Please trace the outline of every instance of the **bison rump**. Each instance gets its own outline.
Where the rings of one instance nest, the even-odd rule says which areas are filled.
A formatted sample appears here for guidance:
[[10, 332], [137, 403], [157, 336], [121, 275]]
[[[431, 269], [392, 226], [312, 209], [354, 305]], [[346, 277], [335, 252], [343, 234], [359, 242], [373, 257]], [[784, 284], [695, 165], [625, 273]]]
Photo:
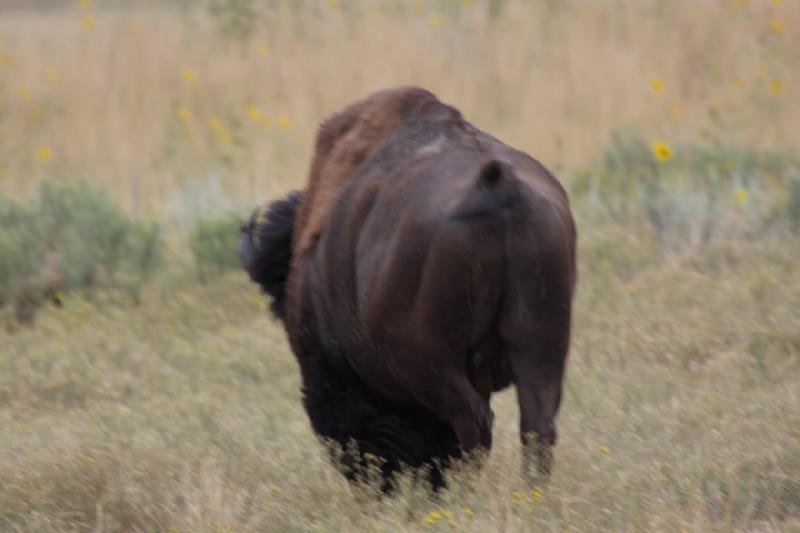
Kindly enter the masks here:
[[432, 466], [434, 486], [442, 484], [438, 463], [478, 447], [490, 448], [493, 415], [489, 406], [490, 393], [513, 382], [517, 386], [525, 471], [537, 455], [539, 473], [548, 473], [568, 346], [575, 275], [575, 231], [565, 190], [539, 162], [471, 126], [458, 112], [421, 89], [407, 88], [381, 92], [347, 108], [321, 126], [307, 189], [255, 212], [239, 240], [244, 268], [272, 299], [272, 311], [283, 321], [302, 374], [304, 404], [315, 432], [348, 447], [355, 442], [357, 455], [341, 455], [339, 465], [350, 479], [359, 478], [368, 453], [384, 460], [383, 472], [389, 484], [392, 472], [403, 464]]

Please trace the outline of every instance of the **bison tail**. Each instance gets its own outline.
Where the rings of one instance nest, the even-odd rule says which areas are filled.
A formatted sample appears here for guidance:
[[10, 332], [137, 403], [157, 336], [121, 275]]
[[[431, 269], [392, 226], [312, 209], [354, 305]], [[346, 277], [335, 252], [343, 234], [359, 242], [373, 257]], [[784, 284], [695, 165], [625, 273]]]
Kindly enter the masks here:
[[277, 318], [283, 320], [285, 309], [286, 283], [290, 266], [292, 251], [292, 233], [296, 211], [302, 197], [302, 192], [296, 190], [284, 198], [255, 210], [247, 223], [242, 225], [239, 241], [239, 251], [242, 264], [252, 280], [259, 285], [272, 299], [270, 309]]
[[505, 163], [495, 160], [490, 160], [482, 165], [473, 186], [468, 190], [464, 199], [460, 202], [452, 216], [459, 220], [465, 220], [493, 215], [505, 210], [512, 208], [520, 202], [522, 197], [519, 187], [520, 185], [511, 168]]

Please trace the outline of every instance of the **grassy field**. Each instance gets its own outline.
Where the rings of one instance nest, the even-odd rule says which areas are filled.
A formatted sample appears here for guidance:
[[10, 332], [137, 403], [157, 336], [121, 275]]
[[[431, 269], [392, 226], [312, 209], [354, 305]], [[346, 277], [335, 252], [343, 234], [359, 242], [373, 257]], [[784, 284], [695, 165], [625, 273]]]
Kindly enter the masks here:
[[662, 266], [646, 251], [653, 248], [628, 236], [621, 256], [592, 263], [587, 259], [609, 257], [602, 249], [619, 241], [599, 236], [584, 254], [573, 347], [561, 416], [555, 476], [547, 487], [527, 487], [518, 475], [519, 457], [515, 395], [509, 390], [495, 397], [495, 449], [481, 473], [462, 471], [452, 477], [452, 489], [435, 500], [418, 488], [379, 502], [352, 492], [312, 435], [299, 401], [298, 372], [280, 327], [265, 317], [263, 301], [241, 274], [232, 273], [203, 286], [171, 282], [149, 288], [140, 307], [110, 294], [98, 302], [67, 296], [63, 310], [48, 309], [33, 328], [0, 336], [0, 530], [195, 531], [450, 531], [598, 531], [800, 531], [800, 292], [800, 249], [773, 244], [723, 245], [684, 261]]
[[[220, 1], [209, 4], [80, 1], [38, 11], [0, 0], [0, 196], [31, 208], [22, 215], [0, 202], [0, 274], [27, 279], [10, 257], [37, 244], [43, 227], [62, 236], [47, 249], [75, 259], [86, 256], [85, 227], [106, 226], [103, 218], [48, 217], [52, 205], [100, 213], [127, 229], [122, 217], [159, 224], [164, 245], [156, 272], [140, 284], [129, 269], [86, 287], [77, 269], [60, 306], [42, 305], [32, 326], [15, 323], [13, 286], [0, 282], [0, 400], [0, 531], [511, 531], [800, 531], [800, 173], [799, 169], [800, 3], [791, 0], [559, 1]], [[300, 405], [298, 371], [281, 327], [265, 314], [266, 302], [229, 260], [225, 238], [197, 237], [198, 222], [251, 206], [303, 184], [315, 125], [332, 110], [379, 87], [414, 83], [430, 88], [484, 129], [538, 157], [555, 170], [571, 191], [579, 229], [579, 285], [554, 476], [547, 486], [527, 486], [519, 475], [518, 417], [513, 389], [494, 396], [495, 448], [481, 471], [459, 466], [450, 477], [451, 489], [434, 497], [408, 479], [391, 499], [353, 488], [332, 468]], [[108, 192], [119, 213], [88, 192], [84, 203], [58, 188], [48, 201], [37, 200], [42, 184], [68, 184], [78, 177]]]

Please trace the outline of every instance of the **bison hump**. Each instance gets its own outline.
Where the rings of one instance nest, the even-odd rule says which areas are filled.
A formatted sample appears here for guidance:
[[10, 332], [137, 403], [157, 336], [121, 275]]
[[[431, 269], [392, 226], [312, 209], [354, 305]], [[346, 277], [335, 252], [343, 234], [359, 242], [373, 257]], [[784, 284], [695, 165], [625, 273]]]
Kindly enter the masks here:
[[419, 149], [445, 139], [450, 132], [463, 126], [463, 119], [457, 110], [440, 102], [432, 93], [417, 87], [405, 87], [378, 92], [352, 105], [323, 122], [318, 131], [308, 183], [294, 228], [294, 257], [301, 257], [313, 244], [323, 227], [334, 203], [344, 188], [353, 181], [370, 174], [384, 176], [412, 157]]

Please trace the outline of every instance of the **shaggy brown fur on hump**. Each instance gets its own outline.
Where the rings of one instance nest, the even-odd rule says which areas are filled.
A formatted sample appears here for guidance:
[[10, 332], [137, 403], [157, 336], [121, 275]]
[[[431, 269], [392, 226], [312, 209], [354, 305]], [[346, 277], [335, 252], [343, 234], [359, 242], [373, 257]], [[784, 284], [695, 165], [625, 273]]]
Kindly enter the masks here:
[[344, 188], [357, 169], [377, 151], [405, 117], [427, 104], [439, 103], [434, 95], [420, 88], [409, 87], [379, 92], [351, 105], [341, 112], [334, 115], [322, 123], [317, 134], [314, 153], [308, 183], [296, 219], [294, 229], [293, 256], [297, 260], [310, 248], [324, 226], [329, 212], [340, 191]]

